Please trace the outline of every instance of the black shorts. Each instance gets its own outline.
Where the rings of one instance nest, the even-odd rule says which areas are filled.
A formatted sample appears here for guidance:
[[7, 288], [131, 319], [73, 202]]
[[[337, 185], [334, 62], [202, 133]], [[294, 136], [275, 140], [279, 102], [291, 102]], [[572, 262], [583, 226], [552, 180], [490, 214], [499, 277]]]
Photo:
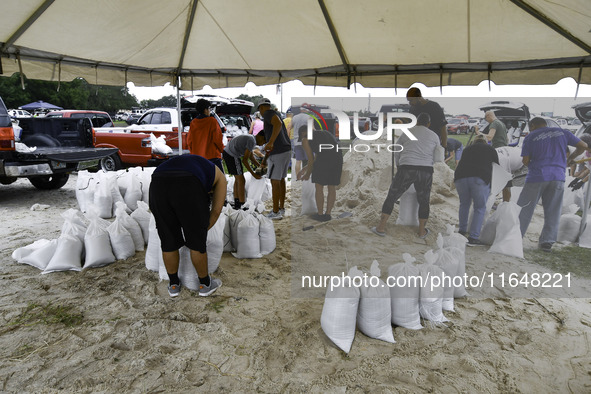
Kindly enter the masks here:
[[229, 174], [232, 175], [243, 175], [243, 173], [242, 162], [240, 158], [237, 158], [232, 156], [225, 151], [222, 152], [223, 158], [227, 168]]
[[342, 153], [338, 152], [335, 154], [316, 154], [312, 175], [312, 182], [321, 185], [326, 186], [330, 185], [337, 186], [340, 184], [342, 171], [343, 162]]
[[161, 240], [161, 248], [163, 252], [174, 252], [184, 245], [191, 249], [205, 254], [210, 212], [209, 208], [210, 196], [197, 178], [191, 175], [181, 174], [157, 173], [152, 176], [149, 192], [149, 202], [150, 208], [155, 218], [158, 234]]

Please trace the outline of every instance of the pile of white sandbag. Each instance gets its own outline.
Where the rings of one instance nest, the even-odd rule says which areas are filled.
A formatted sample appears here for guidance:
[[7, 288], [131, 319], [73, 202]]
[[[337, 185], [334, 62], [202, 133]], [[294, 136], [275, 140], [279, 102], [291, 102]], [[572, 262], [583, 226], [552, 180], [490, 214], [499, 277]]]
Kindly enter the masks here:
[[571, 204], [568, 206], [563, 208], [563, 212], [560, 218], [557, 238], [557, 242], [568, 244], [577, 242], [578, 237], [582, 218], [576, 214], [579, 210], [579, 206], [576, 204]]
[[107, 172], [99, 171], [95, 173], [91, 173], [85, 170], [78, 172], [76, 188], [76, 196], [80, 211], [86, 213], [89, 207], [94, 206], [97, 210], [100, 217], [104, 219], [114, 218], [117, 201], [125, 203], [128, 214], [136, 210], [138, 201], [149, 202], [149, 188], [152, 174], [156, 167], [134, 167], [126, 170], [120, 170], [116, 172]]
[[482, 243], [492, 245], [488, 252], [502, 254], [516, 257], [523, 258], [523, 242], [521, 234], [519, 216], [521, 209], [515, 202], [503, 202], [498, 205], [496, 209], [483, 225], [479, 238]]
[[32, 265], [46, 273], [71, 270], [78, 271], [89, 268], [105, 266], [119, 260], [128, 258], [134, 255], [136, 251], [143, 251], [148, 239], [149, 212], [147, 204], [142, 201], [137, 201], [138, 208], [130, 216], [127, 212], [127, 205], [123, 202], [116, 202], [116, 217], [114, 221], [110, 222], [101, 218], [96, 208], [89, 207], [85, 218], [79, 210], [69, 209], [62, 214], [64, 221], [60, 237], [53, 240], [41, 239], [31, 244], [17, 249], [12, 253], [12, 257], [20, 263]]
[[355, 336], [356, 326], [369, 337], [395, 343], [391, 324], [410, 329], [417, 330], [422, 328], [421, 318], [435, 326], [448, 321], [442, 312], [454, 310], [454, 298], [467, 296], [464, 284], [462, 280], [465, 272], [465, 245], [468, 239], [456, 233], [450, 227], [446, 236], [438, 235], [438, 251], [431, 250], [424, 254], [425, 263], [416, 265], [413, 257], [407, 253], [403, 254], [404, 263], [392, 264], [388, 269], [387, 283], [381, 280], [377, 261], [373, 262], [368, 275], [354, 266], [347, 274], [342, 276], [338, 286], [327, 288], [321, 319], [321, 326], [326, 335], [344, 352], [349, 353]]

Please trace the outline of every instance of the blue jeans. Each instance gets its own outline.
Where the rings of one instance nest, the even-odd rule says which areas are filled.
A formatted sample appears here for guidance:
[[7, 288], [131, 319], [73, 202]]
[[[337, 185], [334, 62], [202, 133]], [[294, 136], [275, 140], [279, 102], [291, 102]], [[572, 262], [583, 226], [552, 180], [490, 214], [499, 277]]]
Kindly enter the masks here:
[[468, 177], [456, 180], [455, 183], [458, 193], [460, 201], [459, 216], [459, 232], [466, 232], [468, 223], [470, 208], [473, 202], [474, 208], [474, 212], [469, 233], [469, 238], [479, 239], [480, 232], [483, 224], [483, 221], [486, 210], [486, 204], [490, 191], [490, 185], [485, 183], [480, 177]]
[[564, 181], [549, 181], [545, 182], [526, 182], [517, 203], [522, 208], [519, 216], [521, 233], [523, 237], [531, 221], [536, 205], [541, 197], [544, 214], [544, 225], [539, 238], [539, 244], [549, 243], [552, 244], [556, 242], [562, 206], [562, 202], [564, 190]]

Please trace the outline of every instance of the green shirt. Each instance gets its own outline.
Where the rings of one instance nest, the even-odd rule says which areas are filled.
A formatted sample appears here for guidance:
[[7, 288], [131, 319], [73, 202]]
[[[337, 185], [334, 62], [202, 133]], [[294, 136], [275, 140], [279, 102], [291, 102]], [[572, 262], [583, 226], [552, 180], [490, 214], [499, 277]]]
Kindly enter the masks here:
[[507, 141], [507, 133], [506, 126], [500, 120], [496, 119], [489, 125], [489, 132], [492, 128], [496, 130], [491, 142], [493, 148], [499, 148], [497, 147], [507, 146], [508, 142]]

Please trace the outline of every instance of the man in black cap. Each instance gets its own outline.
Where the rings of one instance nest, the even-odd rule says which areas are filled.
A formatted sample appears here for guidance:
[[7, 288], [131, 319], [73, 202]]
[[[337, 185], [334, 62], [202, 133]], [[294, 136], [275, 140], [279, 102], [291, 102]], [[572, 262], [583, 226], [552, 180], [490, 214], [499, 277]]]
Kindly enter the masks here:
[[273, 211], [267, 216], [273, 220], [278, 220], [283, 218], [285, 198], [286, 196], [286, 178], [289, 164], [291, 160], [291, 142], [284, 124], [278, 112], [271, 109], [271, 103], [269, 99], [264, 98], [259, 101], [258, 108], [263, 118], [264, 126], [263, 130], [266, 142], [265, 151], [268, 152], [268, 176], [271, 181], [272, 189]]
[[422, 113], [426, 113], [430, 116], [431, 122], [429, 128], [439, 136], [441, 145], [445, 148], [447, 147], [447, 131], [446, 126], [447, 122], [443, 110], [439, 104], [430, 100], [423, 98], [420, 89], [414, 87], [409, 89], [406, 95], [408, 101], [411, 107], [410, 109], [410, 113], [416, 116]]

